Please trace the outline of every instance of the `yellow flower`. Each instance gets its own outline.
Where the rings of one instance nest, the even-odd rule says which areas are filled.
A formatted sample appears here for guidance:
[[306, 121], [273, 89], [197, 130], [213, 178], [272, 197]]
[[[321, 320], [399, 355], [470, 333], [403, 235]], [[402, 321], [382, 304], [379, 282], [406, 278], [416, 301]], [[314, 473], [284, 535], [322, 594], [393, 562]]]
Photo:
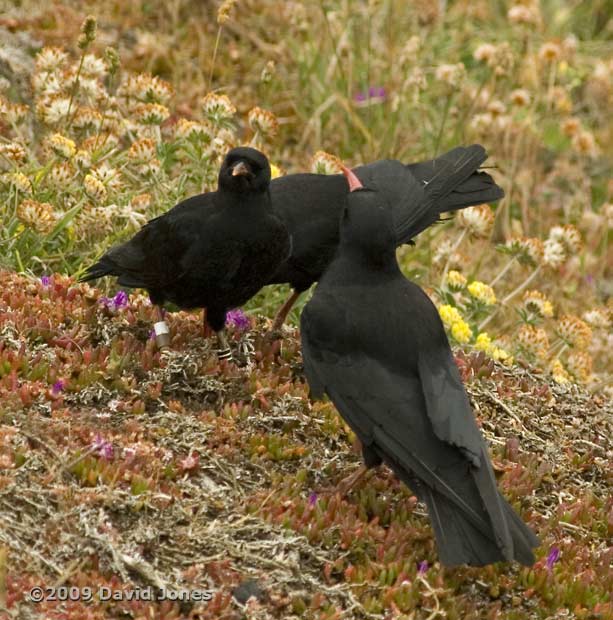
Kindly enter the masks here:
[[553, 305], [547, 298], [547, 297], [537, 290], [529, 290], [524, 293], [523, 298], [523, 304], [526, 310], [533, 312], [544, 318], [549, 318], [553, 316]]
[[104, 185], [101, 181], [91, 174], [86, 174], [84, 181], [84, 185], [86, 194], [97, 201], [103, 201], [107, 196], [107, 191]]
[[570, 378], [568, 372], [564, 368], [562, 364], [559, 359], [555, 359], [552, 363], [550, 367], [550, 372], [554, 380], [555, 381], [560, 384], [565, 384], [570, 382]]
[[463, 289], [467, 285], [467, 280], [465, 276], [456, 270], [452, 270], [447, 273], [446, 279], [446, 283], [449, 289], [456, 291]]
[[467, 323], [462, 320], [460, 320], [453, 323], [451, 327], [451, 335], [457, 342], [462, 343], [466, 343], [470, 341], [472, 337], [472, 331]]
[[578, 351], [571, 354], [567, 360], [567, 367], [571, 374], [580, 382], [587, 382], [592, 373], [592, 364], [593, 362], [591, 356], [587, 353]]
[[28, 199], [21, 202], [18, 206], [16, 212], [18, 219], [28, 226], [39, 232], [46, 233], [50, 232], [53, 228], [57, 219], [56, 215], [51, 204], [47, 203], [42, 203]]
[[492, 342], [490, 336], [485, 332], [481, 332], [483, 333], [479, 333], [476, 339], [475, 348], [484, 352], [489, 353], [492, 347]]
[[512, 365], [514, 360], [513, 356], [512, 356], [505, 350], [499, 347], [494, 347], [490, 354], [496, 361], [499, 361], [506, 365]]
[[278, 177], [282, 176], [282, 173], [280, 168], [274, 164], [270, 163], [271, 173], [271, 178], [274, 179], [278, 178]]
[[76, 146], [75, 142], [59, 133], [55, 133], [47, 138], [46, 143], [47, 147], [55, 154], [66, 159], [72, 158], [76, 152]]
[[451, 327], [453, 323], [459, 322], [463, 321], [462, 317], [459, 312], [456, 308], [450, 305], [441, 305], [438, 309], [441, 318], [443, 322], [447, 327]]
[[486, 305], [494, 305], [496, 302], [496, 297], [492, 288], [488, 285], [479, 281], [473, 281], [467, 287], [470, 294], [473, 297], [478, 301]]
[[20, 172], [13, 172], [11, 173], [7, 173], [3, 178], [4, 181], [14, 186], [17, 190], [22, 192], [28, 194], [32, 192], [32, 185], [28, 177], [24, 174]]

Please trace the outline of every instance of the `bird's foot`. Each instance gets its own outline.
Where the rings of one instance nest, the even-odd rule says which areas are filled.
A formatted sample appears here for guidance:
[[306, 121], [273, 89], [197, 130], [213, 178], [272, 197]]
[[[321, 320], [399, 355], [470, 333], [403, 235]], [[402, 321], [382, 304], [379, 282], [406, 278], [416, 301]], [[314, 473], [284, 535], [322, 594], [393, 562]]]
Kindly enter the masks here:
[[263, 335], [263, 339], [265, 343], [270, 344], [283, 339], [284, 335], [281, 327], [277, 328], [274, 327]]
[[341, 480], [336, 486], [320, 488], [315, 491], [318, 495], [325, 495], [332, 496], [338, 494], [342, 497], [346, 497], [366, 474], [370, 470], [363, 463], [356, 471]]

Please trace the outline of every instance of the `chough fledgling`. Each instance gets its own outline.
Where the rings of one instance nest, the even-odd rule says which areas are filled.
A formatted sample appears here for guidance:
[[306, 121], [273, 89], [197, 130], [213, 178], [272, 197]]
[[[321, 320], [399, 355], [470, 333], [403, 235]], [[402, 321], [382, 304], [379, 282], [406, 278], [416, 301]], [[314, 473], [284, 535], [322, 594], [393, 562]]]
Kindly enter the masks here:
[[[381, 160], [354, 169], [358, 178], [369, 187], [379, 191], [379, 199], [393, 211], [394, 244], [398, 246], [410, 242], [412, 238], [440, 219], [441, 214], [500, 199], [505, 195], [489, 174], [478, 169], [488, 157], [485, 150], [480, 144], [466, 147], [458, 147], [432, 160], [407, 165], [395, 160]], [[339, 223], [346, 199], [346, 182], [343, 175], [292, 174], [274, 180], [270, 185], [273, 207], [283, 220], [293, 240], [291, 255], [282, 264], [269, 283], [289, 283], [294, 291], [278, 313], [273, 326], [273, 331], [280, 327], [298, 296], [320, 278], [332, 259], [339, 241]]]
[[220, 170], [218, 190], [189, 198], [162, 215], [151, 220], [128, 241], [112, 248], [84, 273], [81, 282], [109, 275], [117, 276], [120, 286], [146, 288], [153, 304], [158, 305], [158, 321], [155, 326], [158, 347], [169, 345], [168, 329], [162, 317], [161, 307], [167, 300], [184, 309], [205, 308], [204, 320], [218, 335], [220, 359], [231, 359], [232, 355], [224, 331], [226, 312], [245, 303], [265, 285], [289, 254], [292, 243], [284, 223], [272, 210], [270, 191], [271, 170], [267, 157], [253, 148], [241, 147], [229, 151]]
[[[372, 467], [384, 462], [427, 505], [442, 563], [478, 565], [515, 560], [529, 566], [535, 561], [532, 549], [540, 543], [498, 491], [484, 440], [477, 426], [437, 310], [425, 293], [401, 274], [395, 254], [397, 236], [391, 212], [386, 208], [381, 192], [362, 186], [357, 176], [346, 170], [351, 189], [341, 223], [339, 249], [301, 315], [301, 334], [305, 372], [314, 398], [326, 393], [361, 441], [365, 465]], [[436, 199], [425, 186], [425, 205]]]

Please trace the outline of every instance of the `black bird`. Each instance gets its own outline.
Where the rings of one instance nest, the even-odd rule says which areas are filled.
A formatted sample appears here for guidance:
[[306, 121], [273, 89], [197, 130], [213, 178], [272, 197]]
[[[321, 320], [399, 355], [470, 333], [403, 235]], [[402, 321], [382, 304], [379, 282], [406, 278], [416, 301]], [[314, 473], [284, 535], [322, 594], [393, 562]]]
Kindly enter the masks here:
[[[379, 191], [379, 199], [390, 207], [393, 214], [395, 246], [410, 243], [411, 239], [440, 219], [442, 213], [497, 200], [505, 195], [489, 174], [478, 170], [487, 158], [486, 150], [478, 144], [467, 147], [458, 147], [432, 160], [407, 165], [395, 160], [382, 160], [354, 169], [359, 179], [369, 187]], [[281, 265], [269, 283], [290, 283], [294, 291], [278, 313], [273, 326], [273, 331], [280, 327], [299, 295], [319, 279], [333, 258], [339, 239], [339, 223], [346, 201], [346, 182], [342, 175], [293, 174], [276, 179], [271, 183], [272, 206], [283, 220], [293, 240], [292, 254]]]
[[[160, 306], [168, 301], [184, 309], [205, 308], [205, 322], [218, 334], [220, 359], [231, 359], [231, 352], [223, 330], [227, 311], [245, 303], [265, 285], [289, 254], [291, 247], [290, 235], [280, 217], [273, 212], [270, 193], [271, 170], [267, 159], [260, 151], [242, 146], [229, 151], [221, 167], [217, 191], [193, 197], [182, 202], [164, 214], [151, 220], [131, 240], [112, 248], [84, 273], [81, 282], [107, 275], [117, 276], [120, 286], [146, 288], [153, 304]], [[158, 321], [155, 326], [158, 346], [169, 345], [168, 331], [158, 307]]]
[[[442, 563], [449, 565], [483, 565], [503, 560], [534, 564], [532, 549], [540, 542], [499, 493], [485, 443], [475, 421], [438, 312], [426, 294], [402, 275], [395, 257], [397, 237], [392, 214], [380, 192], [365, 186], [348, 170], [351, 190], [340, 226], [339, 250], [300, 317], [305, 372], [314, 398], [326, 393], [361, 441], [365, 466], [372, 467], [384, 462], [427, 505]], [[425, 186], [424, 208], [436, 198]]]

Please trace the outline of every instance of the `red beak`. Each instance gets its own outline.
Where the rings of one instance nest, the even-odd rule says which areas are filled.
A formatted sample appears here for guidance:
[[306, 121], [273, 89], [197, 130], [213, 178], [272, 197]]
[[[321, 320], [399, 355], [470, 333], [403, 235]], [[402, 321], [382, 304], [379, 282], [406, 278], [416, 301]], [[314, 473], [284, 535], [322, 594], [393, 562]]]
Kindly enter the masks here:
[[352, 170], [341, 164], [342, 171], [348, 182], [349, 186], [349, 191], [352, 192], [363, 187], [362, 183]]

